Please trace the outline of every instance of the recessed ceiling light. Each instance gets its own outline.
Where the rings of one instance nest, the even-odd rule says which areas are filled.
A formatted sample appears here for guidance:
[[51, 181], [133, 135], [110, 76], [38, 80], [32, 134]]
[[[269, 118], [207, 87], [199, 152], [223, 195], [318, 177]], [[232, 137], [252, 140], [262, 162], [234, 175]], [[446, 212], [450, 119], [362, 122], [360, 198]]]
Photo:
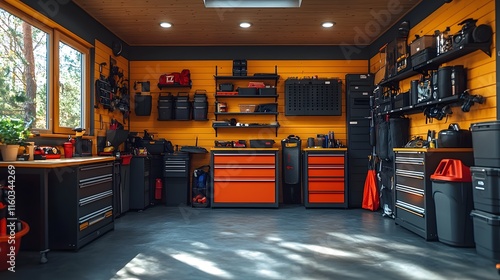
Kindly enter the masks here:
[[238, 25], [242, 28], [247, 28], [251, 27], [252, 24], [247, 22], [243, 22]]
[[297, 8], [301, 6], [302, 0], [236, 0], [204, 0], [205, 7], [208, 8]]
[[322, 22], [322, 27], [326, 28], [330, 28], [334, 26], [336, 24], [333, 22], [324, 22], [323, 24]]
[[164, 22], [160, 23], [160, 26], [164, 28], [168, 28], [172, 27], [172, 24], [168, 22]]

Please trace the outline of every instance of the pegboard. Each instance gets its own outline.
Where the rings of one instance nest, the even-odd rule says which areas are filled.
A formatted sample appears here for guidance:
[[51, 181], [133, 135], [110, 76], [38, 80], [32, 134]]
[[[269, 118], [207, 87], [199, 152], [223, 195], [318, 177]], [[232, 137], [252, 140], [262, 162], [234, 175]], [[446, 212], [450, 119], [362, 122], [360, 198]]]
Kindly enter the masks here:
[[342, 100], [342, 89], [341, 80], [337, 79], [287, 79], [285, 82], [285, 115], [294, 116], [340, 116], [342, 112], [341, 104]]

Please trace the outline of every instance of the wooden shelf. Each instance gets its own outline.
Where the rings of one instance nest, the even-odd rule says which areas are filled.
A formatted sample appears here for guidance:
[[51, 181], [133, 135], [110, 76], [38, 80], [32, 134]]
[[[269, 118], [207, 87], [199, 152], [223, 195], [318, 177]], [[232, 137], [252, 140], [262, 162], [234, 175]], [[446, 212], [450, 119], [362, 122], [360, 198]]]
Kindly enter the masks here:
[[248, 113], [242, 112], [214, 112], [215, 115], [277, 115], [280, 113], [276, 112], [252, 112]]

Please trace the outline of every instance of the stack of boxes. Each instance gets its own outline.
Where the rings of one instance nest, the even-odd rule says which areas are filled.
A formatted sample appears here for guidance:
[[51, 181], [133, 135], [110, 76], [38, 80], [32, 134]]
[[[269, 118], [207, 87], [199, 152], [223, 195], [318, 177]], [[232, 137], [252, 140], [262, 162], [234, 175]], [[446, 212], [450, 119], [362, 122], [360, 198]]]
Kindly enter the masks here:
[[483, 256], [500, 261], [500, 145], [500, 121], [493, 121], [491, 122], [476, 123], [471, 125], [473, 144], [475, 166], [471, 167], [474, 209], [470, 212], [473, 218], [474, 230], [474, 238], [477, 253]]
[[233, 60], [233, 76], [247, 76], [247, 60]]

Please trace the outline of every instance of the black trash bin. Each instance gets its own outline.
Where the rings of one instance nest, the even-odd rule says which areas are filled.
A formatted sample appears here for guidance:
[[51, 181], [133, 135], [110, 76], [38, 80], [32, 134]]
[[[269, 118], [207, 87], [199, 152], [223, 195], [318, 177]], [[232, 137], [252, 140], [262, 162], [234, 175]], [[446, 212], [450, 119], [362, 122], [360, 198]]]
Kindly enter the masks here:
[[281, 141], [282, 149], [282, 158], [283, 162], [282, 166], [283, 182], [283, 203], [288, 204], [301, 204], [301, 140], [298, 136], [290, 135], [286, 138]]
[[435, 208], [438, 240], [443, 243], [454, 246], [465, 247], [475, 247], [474, 241], [473, 222], [470, 215], [473, 208], [472, 185], [472, 181], [469, 167], [465, 166], [460, 160], [454, 159], [443, 159], [439, 164], [431, 178], [432, 184], [432, 192]]

